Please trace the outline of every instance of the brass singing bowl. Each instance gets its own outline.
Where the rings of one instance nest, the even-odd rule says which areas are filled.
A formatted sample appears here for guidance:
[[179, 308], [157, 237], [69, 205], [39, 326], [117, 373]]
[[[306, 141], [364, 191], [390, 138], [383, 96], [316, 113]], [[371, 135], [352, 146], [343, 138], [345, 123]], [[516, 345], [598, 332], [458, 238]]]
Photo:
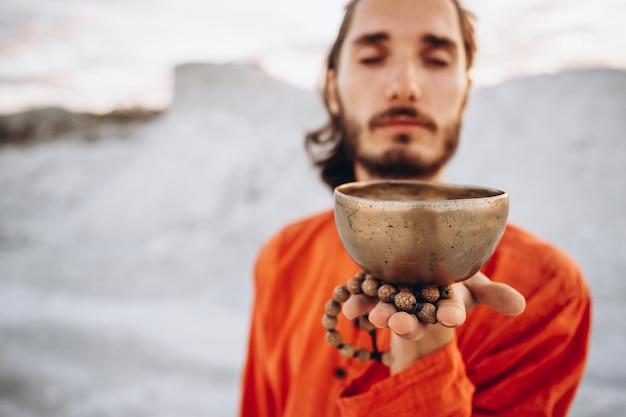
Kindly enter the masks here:
[[504, 232], [509, 210], [509, 198], [506, 192], [490, 188], [454, 185], [424, 181], [402, 180], [378, 180], [372, 181], [347, 183], [339, 186], [334, 190], [334, 205], [336, 226], [343, 245], [354, 262], [367, 273], [391, 283], [412, 286], [445, 285], [464, 280], [476, 274], [493, 253]]

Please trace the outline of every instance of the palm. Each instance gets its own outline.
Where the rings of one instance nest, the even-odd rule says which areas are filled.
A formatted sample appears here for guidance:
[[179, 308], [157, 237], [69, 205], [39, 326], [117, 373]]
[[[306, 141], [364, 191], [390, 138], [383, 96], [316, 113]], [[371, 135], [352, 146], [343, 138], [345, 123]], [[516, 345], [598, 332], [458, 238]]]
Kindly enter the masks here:
[[[505, 284], [490, 281], [484, 274], [479, 273], [462, 282], [454, 284], [454, 294], [452, 298], [438, 301], [437, 321], [445, 327], [454, 328], [464, 324], [466, 317], [466, 312], [478, 304], [485, 305], [505, 315], [513, 316], [521, 314], [525, 308], [525, 299], [521, 294], [511, 287]], [[399, 311], [391, 304], [379, 302], [375, 297], [368, 297], [364, 295], [353, 296], [344, 304], [343, 311], [348, 318], [353, 318], [369, 313], [369, 319], [376, 327], [383, 328], [389, 327], [397, 335], [405, 339], [416, 340], [422, 338], [425, 333], [427, 325], [420, 323], [414, 315]]]

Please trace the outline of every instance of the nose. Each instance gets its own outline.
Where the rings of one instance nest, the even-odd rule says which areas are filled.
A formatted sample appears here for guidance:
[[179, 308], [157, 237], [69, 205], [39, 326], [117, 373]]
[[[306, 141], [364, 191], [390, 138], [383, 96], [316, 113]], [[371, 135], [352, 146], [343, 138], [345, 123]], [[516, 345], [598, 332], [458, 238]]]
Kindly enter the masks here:
[[421, 96], [421, 92], [418, 69], [414, 63], [410, 62], [400, 62], [393, 68], [389, 82], [387, 94], [387, 99], [392, 102], [403, 101], [414, 102], [418, 101]]

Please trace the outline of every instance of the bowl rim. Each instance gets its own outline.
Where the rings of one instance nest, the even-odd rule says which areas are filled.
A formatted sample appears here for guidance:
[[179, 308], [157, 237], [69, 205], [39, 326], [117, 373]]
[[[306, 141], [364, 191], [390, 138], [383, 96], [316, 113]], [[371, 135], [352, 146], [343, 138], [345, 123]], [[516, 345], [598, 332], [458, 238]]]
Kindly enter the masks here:
[[[374, 201], [379, 203], [396, 204], [426, 204], [431, 205], [450, 204], [454, 204], [458, 202], [466, 202], [492, 200], [500, 199], [504, 198], [508, 199], [509, 196], [507, 192], [496, 188], [477, 185], [450, 183], [437, 181], [427, 180], [397, 179], [374, 179], [376, 180], [354, 181], [345, 183], [335, 187], [333, 193], [335, 197], [339, 195], [343, 198], [349, 199], [365, 203]], [[438, 188], [451, 189], [465, 189], [469, 188], [487, 192], [489, 195], [481, 197], [456, 198], [432, 200], [402, 200], [394, 199], [372, 198], [357, 196], [344, 192], [343, 189], [360, 186], [375, 185], [378, 184], [412, 184], [434, 186]]]

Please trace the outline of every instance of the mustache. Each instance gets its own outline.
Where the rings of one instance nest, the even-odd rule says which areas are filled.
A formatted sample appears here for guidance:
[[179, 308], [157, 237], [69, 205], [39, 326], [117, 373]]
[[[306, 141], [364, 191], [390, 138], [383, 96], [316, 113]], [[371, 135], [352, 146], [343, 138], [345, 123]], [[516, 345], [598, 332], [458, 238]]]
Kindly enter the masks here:
[[401, 117], [422, 125], [429, 130], [435, 131], [437, 128], [436, 124], [433, 118], [425, 113], [419, 112], [414, 107], [392, 107], [374, 115], [369, 121], [368, 126], [371, 130], [381, 126], [397, 117]]

